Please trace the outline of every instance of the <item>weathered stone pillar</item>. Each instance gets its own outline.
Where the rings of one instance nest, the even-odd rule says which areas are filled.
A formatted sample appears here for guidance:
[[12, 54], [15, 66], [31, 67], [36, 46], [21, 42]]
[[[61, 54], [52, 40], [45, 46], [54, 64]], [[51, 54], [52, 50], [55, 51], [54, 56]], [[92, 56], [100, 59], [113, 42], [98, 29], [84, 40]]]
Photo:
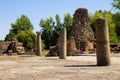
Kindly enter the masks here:
[[76, 50], [76, 46], [75, 41], [73, 36], [70, 36], [70, 37], [67, 43], [67, 54], [68, 56], [72, 55], [72, 51], [75, 51]]
[[59, 43], [60, 47], [59, 58], [62, 59], [66, 59], [67, 49], [67, 38], [66, 40], [67, 36], [66, 29], [67, 28], [62, 29], [60, 36], [60, 42]]
[[42, 52], [41, 41], [41, 33], [40, 32], [36, 32], [37, 34], [37, 46], [36, 55], [38, 56], [42, 56]]
[[96, 19], [96, 46], [97, 60], [97, 65], [100, 66], [107, 66], [111, 64], [110, 56], [110, 52], [109, 37], [108, 24], [106, 19], [105, 19], [99, 18], [101, 19]]

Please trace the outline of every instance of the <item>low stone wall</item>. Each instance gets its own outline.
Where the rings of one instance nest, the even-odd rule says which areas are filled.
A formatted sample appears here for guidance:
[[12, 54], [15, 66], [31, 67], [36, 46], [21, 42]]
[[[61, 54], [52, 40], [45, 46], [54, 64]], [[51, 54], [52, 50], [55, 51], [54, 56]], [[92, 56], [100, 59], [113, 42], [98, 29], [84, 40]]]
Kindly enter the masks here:
[[10, 54], [10, 55], [14, 53], [16, 54], [19, 53], [25, 53], [25, 51], [22, 43], [21, 43], [17, 41], [8, 41], [4, 42], [0, 42], [0, 55], [6, 54]]
[[120, 43], [111, 43], [110, 46], [111, 53], [120, 53]]
[[0, 42], [0, 55], [4, 54], [2, 53], [6, 51], [10, 43], [9, 41], [5, 42]]

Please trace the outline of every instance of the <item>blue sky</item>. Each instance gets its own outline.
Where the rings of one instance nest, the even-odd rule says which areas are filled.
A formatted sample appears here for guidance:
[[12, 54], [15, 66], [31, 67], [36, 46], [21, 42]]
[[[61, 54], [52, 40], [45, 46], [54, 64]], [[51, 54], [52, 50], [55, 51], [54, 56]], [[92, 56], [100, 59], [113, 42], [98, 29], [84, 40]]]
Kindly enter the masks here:
[[57, 14], [59, 14], [62, 20], [64, 15], [64, 14], [69, 13], [72, 15], [73, 15], [76, 9], [79, 8], [87, 8], [89, 13], [93, 13], [97, 10], [111, 10], [112, 6], [111, 5], [112, 0], [0, 0], [0, 28], [1, 26], [0, 31], [0, 39], [4, 40], [4, 39], [6, 35], [7, 34], [8, 34], [11, 27], [10, 24], [15, 22], [17, 18], [19, 18], [22, 14], [26, 14], [24, 15], [28, 16], [32, 23], [34, 27], [34, 32], [38, 31], [40, 30], [39, 23], [41, 18], [45, 19], [46, 18], [50, 17], [50, 16], [54, 17]]

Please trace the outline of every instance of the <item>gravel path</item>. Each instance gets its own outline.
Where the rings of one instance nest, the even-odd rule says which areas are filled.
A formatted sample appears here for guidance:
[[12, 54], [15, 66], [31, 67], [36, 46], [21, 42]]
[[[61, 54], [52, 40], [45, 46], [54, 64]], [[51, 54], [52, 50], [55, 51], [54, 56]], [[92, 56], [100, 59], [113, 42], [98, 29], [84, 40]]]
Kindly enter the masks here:
[[68, 59], [64, 60], [61, 60], [57, 57], [38, 57], [34, 56], [30, 57], [31, 56], [25, 56], [19, 57], [17, 56], [13, 57], [9, 57], [1, 56], [0, 63], [0, 80], [120, 80], [120, 54], [115, 54], [117, 55], [112, 55], [111, 60], [112, 58], [112, 65], [110, 66], [104, 66], [100, 67], [96, 66], [96, 56], [94, 55], [90, 55], [72, 56], [66, 58]]

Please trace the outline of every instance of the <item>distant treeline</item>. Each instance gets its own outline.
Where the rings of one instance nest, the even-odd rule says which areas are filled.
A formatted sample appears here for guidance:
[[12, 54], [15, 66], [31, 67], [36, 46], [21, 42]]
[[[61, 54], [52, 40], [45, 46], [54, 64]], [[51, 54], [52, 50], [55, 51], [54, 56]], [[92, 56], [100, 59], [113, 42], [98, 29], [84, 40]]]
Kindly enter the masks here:
[[[57, 39], [59, 36], [60, 32], [62, 28], [67, 28], [67, 34], [69, 37], [72, 28], [73, 16], [71, 16], [69, 13], [65, 14], [63, 20], [62, 20], [61, 19], [58, 13], [57, 15], [56, 13], [55, 20], [51, 17], [45, 19], [41, 19], [39, 23], [38, 23], [40, 26], [40, 30], [42, 33], [42, 44], [43, 48], [48, 49], [49, 49], [51, 45], [52, 46], [56, 45], [57, 41]], [[100, 10], [96, 11], [94, 14], [89, 14], [90, 22], [90, 24], [95, 34], [95, 20], [98, 18], [106, 18], [108, 21], [109, 30], [110, 40], [111, 43], [119, 43], [120, 41], [120, 7], [119, 3], [120, 5], [120, 0], [113, 0], [112, 5], [114, 10], [110, 11], [104, 11]], [[34, 32], [33, 31], [34, 28], [30, 20], [26, 15], [23, 15], [14, 22], [16, 23], [11, 23], [11, 28], [8, 34], [6, 35], [5, 40], [6, 41], [12, 38], [17, 38], [17, 40], [23, 43], [26, 50], [27, 51], [31, 50], [32, 49], [33, 41], [36, 36]], [[64, 22], [60, 22], [62, 21], [63, 21]]]

